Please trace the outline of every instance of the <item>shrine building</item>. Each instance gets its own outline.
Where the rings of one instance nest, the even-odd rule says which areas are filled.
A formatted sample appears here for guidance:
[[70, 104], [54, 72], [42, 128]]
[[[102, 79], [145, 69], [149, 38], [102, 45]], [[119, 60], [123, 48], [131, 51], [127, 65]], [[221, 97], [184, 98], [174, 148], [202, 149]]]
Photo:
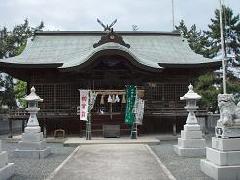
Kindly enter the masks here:
[[[103, 124], [115, 124], [120, 125], [121, 134], [126, 134], [130, 132], [130, 128], [124, 123], [124, 119], [125, 101], [123, 93], [126, 85], [136, 85], [140, 95], [145, 101], [145, 110], [143, 123], [140, 127], [140, 133], [157, 133], [172, 132], [182, 128], [185, 123], [187, 113], [184, 108], [185, 102], [180, 102], [180, 97], [184, 95], [187, 91], [187, 86], [191, 83], [200, 75], [213, 70], [221, 66], [221, 61], [209, 59], [195, 53], [190, 49], [187, 40], [183, 39], [179, 33], [169, 32], [122, 31], [45, 31], [41, 32], [36, 32], [34, 37], [28, 41], [25, 50], [18, 56], [0, 60], [0, 71], [5, 72], [16, 78], [27, 82], [29, 91], [33, 85], [36, 89], [36, 93], [45, 100], [39, 104], [41, 109], [38, 115], [41, 127], [45, 129], [48, 134], [52, 135], [55, 129], [65, 129], [66, 134], [77, 134], [84, 135], [85, 127], [85, 122], [79, 120], [79, 115], [77, 115], [77, 108], [80, 102], [79, 97], [79, 89], [89, 89], [101, 92], [97, 97], [92, 114], [92, 129], [93, 135], [101, 135]], [[10, 116], [10, 120], [22, 119], [27, 121], [28, 117], [23, 109], [11, 110]], [[118, 96], [120, 100], [117, 102], [108, 103], [109, 94], [112, 98]], [[207, 111], [201, 108], [197, 115], [203, 117], [207, 115]]]

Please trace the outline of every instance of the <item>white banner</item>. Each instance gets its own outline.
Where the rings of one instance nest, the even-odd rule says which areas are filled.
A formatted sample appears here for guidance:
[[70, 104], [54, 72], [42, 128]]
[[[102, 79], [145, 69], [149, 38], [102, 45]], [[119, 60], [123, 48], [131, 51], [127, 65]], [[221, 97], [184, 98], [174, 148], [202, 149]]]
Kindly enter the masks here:
[[89, 99], [89, 90], [80, 90], [80, 112], [79, 110], [80, 114], [80, 120], [82, 120], [87, 121], [88, 120], [87, 117], [88, 113]]
[[135, 103], [134, 111], [135, 115], [135, 122], [140, 125], [142, 125], [142, 122], [144, 114], [144, 100], [140, 99], [141, 98], [136, 98]]

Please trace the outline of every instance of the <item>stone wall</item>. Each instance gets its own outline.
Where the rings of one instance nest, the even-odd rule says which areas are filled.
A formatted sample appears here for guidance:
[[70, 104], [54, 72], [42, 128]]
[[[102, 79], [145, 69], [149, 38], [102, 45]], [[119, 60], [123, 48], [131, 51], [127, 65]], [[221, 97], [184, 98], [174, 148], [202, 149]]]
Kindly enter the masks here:
[[198, 122], [200, 125], [201, 130], [206, 134], [214, 134], [215, 132], [215, 127], [217, 124], [217, 122], [220, 117], [220, 115], [218, 114], [210, 114], [206, 117], [208, 118], [202, 117], [197, 117], [198, 121]]
[[[9, 122], [7, 117], [8, 116], [4, 114], [0, 114], [0, 134], [8, 134], [9, 132]], [[17, 133], [21, 132], [22, 126], [22, 121], [20, 120], [15, 120], [12, 122], [13, 126], [13, 133]]]

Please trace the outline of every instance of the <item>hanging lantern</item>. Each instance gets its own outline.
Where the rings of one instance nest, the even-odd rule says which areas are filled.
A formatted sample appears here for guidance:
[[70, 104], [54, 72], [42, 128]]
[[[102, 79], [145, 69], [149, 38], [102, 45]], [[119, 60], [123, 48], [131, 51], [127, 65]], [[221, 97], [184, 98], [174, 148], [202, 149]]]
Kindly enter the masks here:
[[122, 103], [121, 101], [122, 104], [126, 103], [125, 94], [123, 94], [122, 97]]
[[119, 103], [120, 101], [120, 99], [117, 93], [115, 100], [115, 102]]
[[103, 105], [104, 103], [104, 99], [105, 95], [102, 95], [100, 100], [100, 104]]
[[112, 98], [110, 94], [108, 97], [108, 103], [111, 103], [112, 102]]

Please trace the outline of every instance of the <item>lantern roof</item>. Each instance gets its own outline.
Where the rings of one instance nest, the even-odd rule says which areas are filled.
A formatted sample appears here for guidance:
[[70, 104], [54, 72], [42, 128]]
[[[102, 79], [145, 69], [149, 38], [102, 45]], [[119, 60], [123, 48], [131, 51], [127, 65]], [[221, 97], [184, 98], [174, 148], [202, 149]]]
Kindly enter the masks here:
[[195, 99], [197, 100], [202, 98], [201, 97], [201, 96], [196, 93], [193, 91], [193, 87], [191, 83], [188, 87], [189, 90], [188, 91], [183, 97], [180, 97], [180, 100], [186, 100], [190, 99], [188, 100], [193, 99], [191, 100]]
[[26, 101], [34, 101], [41, 102], [44, 100], [42, 99], [36, 94], [36, 89], [35, 91], [34, 85], [31, 89], [31, 93], [24, 98]]

